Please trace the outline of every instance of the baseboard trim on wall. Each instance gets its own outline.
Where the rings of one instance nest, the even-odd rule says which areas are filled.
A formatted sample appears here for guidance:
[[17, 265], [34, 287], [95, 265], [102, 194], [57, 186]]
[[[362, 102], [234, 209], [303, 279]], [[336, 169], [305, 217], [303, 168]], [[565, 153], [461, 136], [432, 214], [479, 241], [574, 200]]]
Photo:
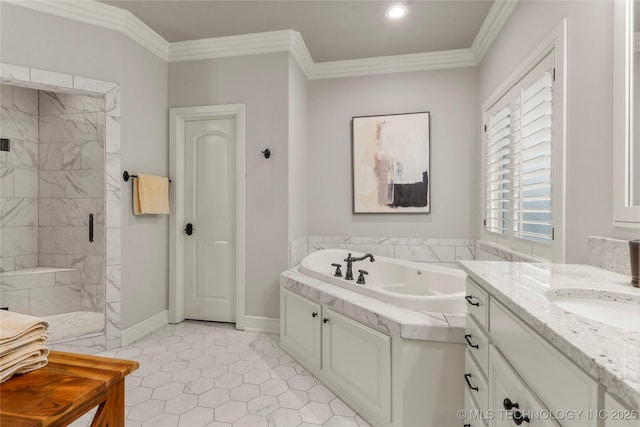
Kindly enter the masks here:
[[121, 332], [121, 346], [125, 347], [148, 334], [168, 324], [168, 310], [164, 310], [126, 329]]
[[268, 333], [273, 334], [279, 334], [280, 330], [280, 320], [277, 318], [270, 318], [258, 316], [245, 316], [245, 326], [244, 330], [248, 332]]

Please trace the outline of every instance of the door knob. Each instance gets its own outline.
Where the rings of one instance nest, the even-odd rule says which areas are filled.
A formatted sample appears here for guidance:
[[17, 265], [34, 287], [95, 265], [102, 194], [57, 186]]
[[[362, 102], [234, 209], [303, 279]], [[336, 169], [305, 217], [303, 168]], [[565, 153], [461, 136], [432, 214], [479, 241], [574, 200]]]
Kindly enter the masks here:
[[191, 223], [188, 223], [185, 228], [184, 230], [187, 235], [192, 235], [195, 230], [195, 229]]

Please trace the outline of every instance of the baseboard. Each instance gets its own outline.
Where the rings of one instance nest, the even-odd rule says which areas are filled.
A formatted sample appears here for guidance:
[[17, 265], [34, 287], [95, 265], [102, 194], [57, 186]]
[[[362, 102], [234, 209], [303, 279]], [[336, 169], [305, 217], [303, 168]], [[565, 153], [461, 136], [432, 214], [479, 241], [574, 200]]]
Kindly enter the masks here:
[[129, 345], [135, 341], [156, 330], [168, 324], [168, 311], [165, 310], [148, 318], [126, 329], [121, 332], [121, 346], [124, 347]]
[[258, 316], [245, 316], [245, 325], [244, 330], [250, 332], [254, 332], [276, 334], [280, 334], [280, 320], [277, 318], [270, 318]]

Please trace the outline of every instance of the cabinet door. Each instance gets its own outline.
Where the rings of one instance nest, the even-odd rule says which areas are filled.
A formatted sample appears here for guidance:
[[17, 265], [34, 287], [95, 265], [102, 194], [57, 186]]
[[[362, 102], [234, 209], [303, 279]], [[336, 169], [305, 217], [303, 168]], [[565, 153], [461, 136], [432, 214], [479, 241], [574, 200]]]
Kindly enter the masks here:
[[281, 289], [281, 323], [280, 327], [281, 331], [280, 344], [283, 349], [288, 352], [306, 368], [319, 370], [321, 366], [321, 306], [303, 297], [285, 289]]
[[383, 422], [390, 422], [391, 392], [391, 374], [390, 347], [391, 341], [389, 337], [356, 322], [329, 309], [325, 309], [323, 317], [323, 347], [322, 368], [325, 378], [365, 412]]
[[490, 425], [492, 427], [514, 427], [513, 419], [522, 413], [523, 407], [522, 399], [525, 394], [525, 386], [509, 365], [499, 353], [494, 346], [490, 346], [489, 357], [489, 408], [493, 415]]

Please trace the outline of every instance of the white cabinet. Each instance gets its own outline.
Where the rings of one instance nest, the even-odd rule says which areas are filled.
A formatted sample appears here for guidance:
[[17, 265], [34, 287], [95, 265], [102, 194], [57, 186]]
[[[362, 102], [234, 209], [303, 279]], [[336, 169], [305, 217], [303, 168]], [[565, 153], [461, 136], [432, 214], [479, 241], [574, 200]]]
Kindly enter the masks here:
[[280, 344], [285, 348], [298, 360], [306, 365], [320, 370], [321, 364], [321, 306], [316, 303], [291, 292], [282, 290], [280, 297], [280, 303], [283, 314], [280, 325]]
[[340, 393], [344, 400], [382, 424], [389, 424], [391, 417], [391, 338], [303, 297], [285, 289], [281, 289], [281, 334], [280, 345], [306, 368]]
[[389, 337], [356, 322], [327, 308], [323, 311], [322, 352], [322, 370], [326, 378], [338, 388], [348, 395], [360, 406], [366, 411], [381, 420], [390, 421], [391, 391], [391, 341]]
[[636, 427], [640, 426], [640, 410], [631, 410], [616, 400], [610, 393], [605, 393], [604, 404], [604, 411], [601, 411], [600, 418], [604, 418], [604, 427]]

